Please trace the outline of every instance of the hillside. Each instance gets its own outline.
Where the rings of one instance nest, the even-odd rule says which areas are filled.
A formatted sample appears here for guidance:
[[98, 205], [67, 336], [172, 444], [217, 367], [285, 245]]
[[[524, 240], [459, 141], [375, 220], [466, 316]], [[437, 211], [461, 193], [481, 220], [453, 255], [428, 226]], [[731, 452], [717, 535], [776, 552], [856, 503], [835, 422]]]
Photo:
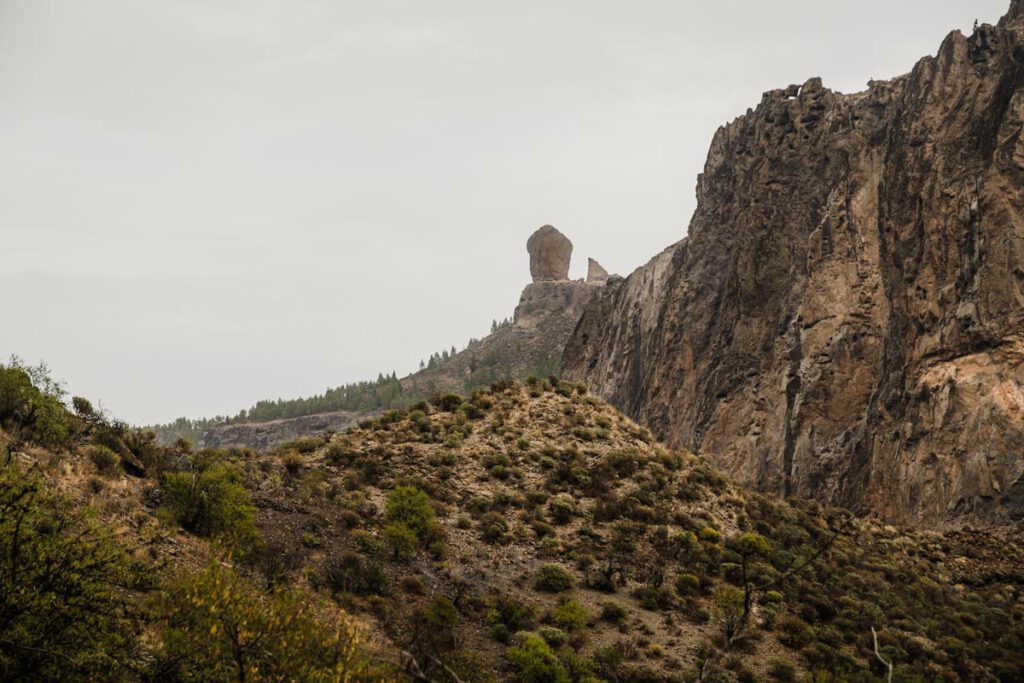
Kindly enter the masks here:
[[[35, 621], [0, 622], [0, 675], [59, 664], [64, 680], [87, 679], [99, 662], [125, 680], [236, 680], [231, 653], [236, 613], [225, 610], [239, 593], [271, 638], [280, 623], [301, 623], [294, 650], [246, 650], [250, 680], [270, 680], [321, 651], [324, 619], [340, 618], [354, 646], [302, 680], [335, 680], [328, 667], [349, 667], [350, 679], [592, 681], [792, 680], [810, 671], [823, 680], [879, 680], [885, 669], [874, 653], [872, 629], [877, 629], [880, 656], [895, 663], [896, 680], [1019, 680], [1024, 674], [1024, 550], [1017, 540], [981, 532], [907, 532], [859, 521], [842, 511], [772, 499], [732, 484], [703, 459], [661, 447], [648, 432], [575, 385], [538, 380], [529, 384], [502, 383], [464, 399], [451, 394], [402, 412], [389, 412], [341, 435], [303, 439], [264, 456], [245, 450], [192, 452], [158, 447], [144, 433], [119, 431], [76, 400], [80, 415], [52, 412], [64, 434], [18, 412], [0, 412], [8, 458], [0, 488], [7, 510], [27, 475], [39, 492], [63, 491], [75, 516], [89, 509], [109, 538], [148, 575], [127, 593], [93, 595], [94, 614], [120, 613], [119, 621], [92, 624], [90, 640], [40, 642]], [[94, 540], [69, 528], [33, 525], [27, 534], [7, 514], [0, 526], [0, 557], [21, 543], [36, 551], [39, 538], [65, 538], [88, 550]], [[172, 599], [155, 612], [140, 609], [159, 597], [159, 586], [172, 586]], [[32, 648], [70, 653], [41, 665]], [[25, 591], [40, 593], [35, 575], [21, 581]], [[34, 402], [46, 397], [21, 385], [20, 395]], [[318, 606], [297, 616], [288, 611], [305, 604]]]
[[1024, 221], [1022, 215], [1024, 140], [1024, 6], [1016, 0], [998, 26], [982, 25], [970, 36], [950, 33], [936, 56], [922, 59], [910, 73], [851, 95], [831, 91], [817, 79], [766, 93], [758, 106], [716, 132], [697, 190], [698, 206], [686, 238], [592, 301], [564, 355], [565, 378], [582, 382], [673, 446], [698, 451], [739, 481], [777, 495], [809, 497], [909, 525], [1024, 523]]
[[572, 242], [551, 225], [538, 229], [528, 241], [532, 281], [524, 290], [512, 318], [493, 323], [490, 335], [470, 341], [464, 349], [433, 353], [422, 369], [403, 378], [381, 374], [376, 381], [361, 382], [327, 390], [323, 395], [293, 400], [262, 401], [232, 418], [193, 421], [184, 419], [155, 428], [162, 443], [170, 444], [182, 436], [202, 445], [212, 447], [251, 447], [263, 451], [300, 436], [346, 429], [365, 417], [388, 409], [401, 408], [443, 392], [469, 393], [503, 379], [524, 379], [529, 376], [545, 377], [560, 374], [562, 353], [590, 298], [605, 284], [609, 276], [597, 262], [590, 258], [587, 280], [568, 280], [572, 251]]

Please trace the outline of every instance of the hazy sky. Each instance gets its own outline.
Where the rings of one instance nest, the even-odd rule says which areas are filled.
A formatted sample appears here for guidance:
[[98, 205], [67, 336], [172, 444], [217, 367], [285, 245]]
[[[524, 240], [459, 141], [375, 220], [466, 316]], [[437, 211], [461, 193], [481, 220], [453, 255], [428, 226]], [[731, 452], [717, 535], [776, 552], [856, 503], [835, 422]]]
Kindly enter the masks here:
[[534, 228], [552, 222], [576, 243], [573, 274], [582, 277], [588, 255], [623, 275], [684, 235], [694, 207], [694, 185], [715, 129], [758, 103], [763, 91], [821, 75], [827, 86], [846, 92], [909, 70], [919, 57], [934, 53], [949, 30], [998, 20], [1009, 0], [862, 0], [850, 3], [795, 0], [773, 2], [408, 0], [0, 0], [0, 355], [47, 361], [73, 392], [100, 400], [114, 415], [139, 423], [234, 412], [262, 398], [293, 397], [394, 369], [404, 375], [433, 351], [485, 335], [492, 319], [510, 315], [529, 276], [525, 241]]

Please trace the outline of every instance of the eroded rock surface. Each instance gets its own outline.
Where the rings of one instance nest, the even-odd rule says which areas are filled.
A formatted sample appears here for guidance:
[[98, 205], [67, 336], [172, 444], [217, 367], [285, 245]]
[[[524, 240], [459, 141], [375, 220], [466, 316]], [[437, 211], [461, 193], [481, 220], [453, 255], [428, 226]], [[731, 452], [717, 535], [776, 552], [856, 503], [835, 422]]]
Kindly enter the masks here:
[[601, 283], [606, 282], [609, 278], [609, 273], [601, 264], [592, 258], [588, 258], [588, 271], [586, 281], [588, 283]]
[[675, 446], [699, 449], [740, 480], [780, 494], [808, 496], [905, 523], [1008, 522], [1024, 518], [1024, 9], [1017, 0], [999, 26], [983, 26], [972, 36], [950, 33], [936, 56], [924, 59], [908, 74], [851, 96], [833, 92], [816, 80], [765, 94], [760, 106], [716, 132], [697, 190], [699, 204], [687, 237], [623, 281], [613, 281], [591, 302], [563, 357], [566, 376], [582, 381]]
[[567, 280], [568, 276], [573, 246], [570, 240], [553, 226], [545, 225], [539, 229], [528, 239], [527, 247], [530, 257], [530, 269], [533, 282]]

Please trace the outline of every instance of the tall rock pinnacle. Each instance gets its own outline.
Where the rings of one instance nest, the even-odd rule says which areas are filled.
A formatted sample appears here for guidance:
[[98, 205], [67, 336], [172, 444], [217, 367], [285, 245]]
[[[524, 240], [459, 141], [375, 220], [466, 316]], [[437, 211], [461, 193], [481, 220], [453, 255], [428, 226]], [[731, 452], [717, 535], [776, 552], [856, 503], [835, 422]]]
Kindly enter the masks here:
[[567, 280], [573, 246], [571, 241], [553, 226], [545, 225], [536, 231], [528, 240], [527, 247], [530, 257], [530, 268], [533, 282]]

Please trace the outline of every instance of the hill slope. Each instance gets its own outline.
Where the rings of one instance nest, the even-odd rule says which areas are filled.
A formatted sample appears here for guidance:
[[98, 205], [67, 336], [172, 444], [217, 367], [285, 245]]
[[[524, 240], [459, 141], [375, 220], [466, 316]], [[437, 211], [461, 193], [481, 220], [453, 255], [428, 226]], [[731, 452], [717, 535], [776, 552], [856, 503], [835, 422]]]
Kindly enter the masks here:
[[765, 94], [759, 106], [717, 132], [698, 186], [698, 207], [685, 239], [592, 302], [564, 356], [565, 377], [583, 382], [675, 447], [699, 450], [736, 479], [765, 491], [810, 497], [910, 524], [1024, 521], [1024, 190], [1024, 88], [1024, 9], [1017, 0], [999, 26], [981, 26], [972, 36], [950, 33], [936, 57], [925, 58], [908, 74], [851, 96], [831, 91], [817, 79]]
[[[128, 680], [236, 680], [231, 625], [245, 617], [275, 639], [281, 624], [302, 624], [283, 650], [243, 650], [250, 680], [272, 680], [281, 672], [308, 670], [303, 680], [337, 680], [325, 672], [341, 666], [354, 680], [571, 681], [791, 680], [802, 671], [843, 680], [877, 680], [884, 671], [874, 652], [873, 627], [882, 657], [894, 663], [899, 680], [1014, 680], [1024, 676], [1024, 552], [1016, 539], [978, 532], [910, 533], [857, 521], [850, 514], [809, 503], [788, 504], [733, 485], [699, 457], [662, 448], [648, 432], [575, 385], [539, 380], [524, 386], [507, 382], [464, 399], [450, 394], [403, 412], [390, 412], [342, 434], [302, 439], [266, 456], [243, 450], [190, 452], [158, 447], [145, 434], [107, 423], [82, 405], [78, 417], [52, 412], [68, 429], [44, 430], [22, 410], [1, 415], [0, 447], [13, 455], [0, 470], [0, 503], [17, 494], [24, 471], [35, 469], [34, 491], [63, 491], [76, 518], [90, 509], [149, 578], [125, 592], [96, 594], [91, 614], [121, 614], [120, 621], [100, 621], [61, 666], [66, 680], [88, 679], [98, 661]], [[0, 623], [0, 674], [34, 663], [30, 649], [72, 647], [44, 640], [31, 622]], [[342, 632], [357, 648], [338, 660], [329, 641], [332, 605], [344, 608]], [[6, 515], [0, 523], [0, 555], [6, 558], [25, 533]], [[99, 540], [31, 525], [33, 540], [55, 534], [87, 549]], [[25, 595], [43, 594], [44, 572], [24, 581]], [[170, 592], [171, 600], [150, 607], [155, 586]], [[316, 605], [315, 611], [295, 613], [298, 605]]]

